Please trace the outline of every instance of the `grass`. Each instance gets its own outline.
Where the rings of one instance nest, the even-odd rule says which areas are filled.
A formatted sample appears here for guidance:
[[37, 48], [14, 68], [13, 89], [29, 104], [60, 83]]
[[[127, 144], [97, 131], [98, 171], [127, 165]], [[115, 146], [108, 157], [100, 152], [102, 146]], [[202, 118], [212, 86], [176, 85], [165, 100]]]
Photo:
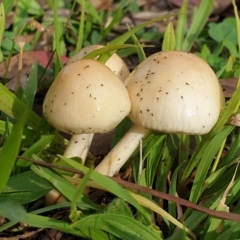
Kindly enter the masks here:
[[[48, 122], [33, 110], [37, 92], [48, 87], [49, 83], [36, 81], [40, 75], [42, 80], [50, 73], [52, 80], [62, 68], [61, 55], [68, 52], [69, 57], [83, 46], [95, 43], [106, 43], [106, 47], [89, 54], [85, 58], [93, 58], [100, 55], [99, 61], [104, 62], [116, 51], [121, 55], [136, 54], [140, 63], [146, 56], [144, 45], [139, 39], [148, 31], [145, 27], [174, 15], [178, 20], [176, 27], [169, 23], [161, 41], [163, 50], [175, 50], [192, 51], [197, 47], [196, 54], [207, 60], [219, 77], [239, 77], [239, 56], [240, 23], [236, 5], [233, 0], [235, 14], [234, 21], [226, 19], [222, 23], [206, 24], [214, 1], [204, 0], [193, 15], [189, 29], [187, 31], [187, 0], [184, 1], [179, 12], [151, 20], [134, 27], [129, 27], [127, 31], [112, 39], [108, 38], [109, 33], [114, 32], [114, 27], [121, 22], [120, 12], [139, 11], [138, 6], [120, 1], [118, 8], [112, 14], [105, 11], [99, 13], [86, 1], [72, 1], [70, 5], [62, 1], [45, 1], [49, 8], [53, 10], [53, 17], [46, 20], [37, 1], [28, 1], [20, 0], [16, 7], [14, 1], [5, 1], [0, 6], [0, 12], [8, 14], [14, 7], [19, 14], [13, 22], [11, 29], [4, 31], [4, 21], [0, 18], [0, 31], [5, 37], [1, 47], [2, 56], [7, 63], [19, 50], [15, 40], [17, 36], [35, 33], [35, 41], [24, 45], [24, 50], [34, 49], [42, 34], [38, 29], [32, 30], [26, 22], [30, 15], [42, 26], [46, 27], [52, 24], [54, 28], [54, 40], [52, 47], [55, 57], [53, 68], [42, 71], [38, 64], [34, 63], [30, 71], [26, 88], [12, 92], [0, 82], [0, 167], [1, 171], [0, 188], [0, 216], [7, 219], [0, 227], [0, 235], [6, 233], [14, 235], [13, 228], [18, 234], [25, 230], [17, 223], [21, 222], [30, 227], [43, 228], [52, 228], [85, 239], [126, 239], [130, 237], [134, 239], [240, 239], [240, 204], [238, 200], [240, 196], [240, 171], [238, 167], [240, 150], [240, 139], [237, 127], [228, 124], [229, 118], [240, 110], [239, 87], [228, 101], [215, 126], [208, 135], [190, 137], [185, 135], [175, 134], [153, 133], [141, 143], [142, 163], [139, 163], [139, 147], [132, 155], [125, 169], [132, 165], [133, 185], [129, 182], [103, 176], [92, 169], [82, 165], [75, 159], [66, 159], [62, 155], [68, 141], [47, 123]], [[66, 202], [47, 207], [42, 205], [37, 209], [31, 210], [32, 204], [42, 198], [49, 190], [55, 188], [66, 198]], [[109, 199], [105, 205], [93, 200], [82, 192], [87, 185], [108, 192]], [[131, 124], [127, 118], [115, 130], [113, 141], [114, 146]], [[69, 209], [68, 220], [52, 218], [52, 214], [59, 209]], [[69, 9], [68, 17], [61, 17], [58, 13], [60, 6]], [[106, 28], [103, 23], [109, 14], [113, 16], [110, 24]], [[230, 27], [223, 27], [224, 23], [235, 28], [235, 32], [230, 35], [227, 31]], [[74, 173], [81, 173], [82, 179], [71, 178]], [[214, 215], [219, 210], [225, 220]], [[213, 32], [220, 29], [223, 33], [218, 36]], [[169, 195], [181, 197], [169, 199]]]

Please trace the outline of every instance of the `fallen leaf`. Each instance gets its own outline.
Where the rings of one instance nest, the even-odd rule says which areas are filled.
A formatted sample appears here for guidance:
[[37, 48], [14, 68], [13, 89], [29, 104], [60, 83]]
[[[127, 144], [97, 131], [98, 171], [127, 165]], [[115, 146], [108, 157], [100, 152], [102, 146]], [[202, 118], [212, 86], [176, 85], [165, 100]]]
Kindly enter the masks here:
[[[212, 12], [212, 14], [218, 14], [222, 12], [231, 5], [232, 1], [233, 0], [215, 0], [214, 5]], [[189, 9], [193, 9], [195, 7], [199, 6], [201, 0], [189, 0], [188, 7]], [[172, 6], [182, 7], [181, 6], [183, 0], [168, 0], [168, 3]]]
[[226, 98], [230, 98], [234, 92], [236, 88], [238, 80], [239, 79], [233, 78], [229, 78], [231, 79], [221, 79], [219, 80], [223, 90], [224, 95]]
[[[21, 75], [19, 79], [20, 82], [18, 84], [18, 75], [19, 73], [18, 66], [20, 55], [18, 54], [12, 57], [10, 61], [8, 69], [7, 70], [8, 61], [4, 62], [0, 65], [0, 77], [5, 79], [9, 79], [9, 82], [5, 85], [11, 90], [15, 91], [19, 84], [24, 88], [25, 88], [28, 78], [30, 71], [34, 61], [35, 61], [40, 65], [44, 67], [46, 67], [50, 59], [51, 59], [52, 53], [39, 50], [40, 51], [33, 51], [25, 52], [23, 53], [22, 62], [22, 66]], [[62, 55], [61, 60], [65, 64], [68, 60], [68, 58]], [[52, 64], [50, 64], [49, 67], [52, 67]]]

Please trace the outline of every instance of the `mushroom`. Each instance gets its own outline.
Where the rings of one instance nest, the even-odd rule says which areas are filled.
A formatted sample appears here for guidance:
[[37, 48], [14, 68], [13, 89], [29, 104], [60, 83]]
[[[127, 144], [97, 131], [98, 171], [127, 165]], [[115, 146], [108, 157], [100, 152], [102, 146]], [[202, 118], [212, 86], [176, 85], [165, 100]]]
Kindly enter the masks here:
[[[105, 65], [111, 69], [119, 78], [120, 80], [124, 81], [126, 78], [130, 73], [128, 68], [124, 61], [120, 58], [118, 54], [114, 53], [106, 62]], [[101, 48], [105, 46], [101, 45], [91, 45], [81, 49], [81, 50], [71, 57], [67, 64], [68, 64], [76, 60], [78, 60], [84, 58], [84, 56], [93, 51]]]
[[174, 51], [158, 52], [152, 55], [142, 62], [129, 76], [124, 82], [128, 90], [131, 102], [130, 119], [134, 122], [133, 126], [109, 153], [100, 164], [96, 167], [96, 171], [109, 176], [116, 174], [125, 163], [137, 147], [141, 139], [147, 137], [152, 130], [157, 131], [171, 133], [200, 134], [199, 135], [208, 133], [212, 128], [216, 122], [219, 116], [221, 108], [225, 102], [219, 82], [213, 71], [205, 61], [193, 54], [184, 52]]
[[[60, 71], [47, 93], [43, 105], [43, 113], [48, 122], [57, 129], [70, 134], [73, 135], [64, 154], [65, 157], [81, 156], [86, 148], [86, 144], [90, 142], [90, 133], [104, 133], [112, 130], [130, 111], [130, 102], [128, 93], [122, 81], [107, 67], [103, 64], [95, 60], [87, 59], [81, 59], [68, 64]], [[81, 149], [79, 149], [79, 141], [83, 142]]]
[[[76, 135], [70, 139], [70, 143], [65, 151], [65, 156], [68, 157], [72, 157], [79, 156], [82, 160], [84, 162], [87, 156], [92, 140], [94, 136], [94, 132], [90, 134], [80, 135]], [[124, 61], [115, 53], [107, 60], [108, 61], [104, 64], [108, 67], [118, 76], [121, 81], [124, 81], [126, 78], [130, 73], [128, 68]], [[70, 58], [70, 59], [67, 64], [69, 64], [77, 60], [84, 58], [84, 56], [91, 52], [100, 48], [105, 47], [102, 45], [91, 45], [83, 48]], [[71, 142], [78, 142], [78, 144], [77, 145], [73, 143]], [[76, 146], [73, 149], [72, 146]]]

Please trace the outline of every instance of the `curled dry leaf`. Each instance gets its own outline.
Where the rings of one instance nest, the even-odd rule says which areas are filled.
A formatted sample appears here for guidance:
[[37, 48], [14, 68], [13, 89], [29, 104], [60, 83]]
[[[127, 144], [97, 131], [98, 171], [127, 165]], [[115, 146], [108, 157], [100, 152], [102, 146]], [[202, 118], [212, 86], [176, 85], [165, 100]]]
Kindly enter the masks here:
[[238, 126], [239, 128], [240, 124], [240, 114], [235, 114], [237, 115], [232, 116], [229, 121], [229, 124], [236, 126]]

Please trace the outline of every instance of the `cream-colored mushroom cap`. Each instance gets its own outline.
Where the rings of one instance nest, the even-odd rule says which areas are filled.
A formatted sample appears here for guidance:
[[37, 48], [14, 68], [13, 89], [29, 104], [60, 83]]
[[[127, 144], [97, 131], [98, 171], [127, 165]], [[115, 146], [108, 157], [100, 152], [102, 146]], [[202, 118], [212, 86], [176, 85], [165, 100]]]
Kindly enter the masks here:
[[205, 61], [193, 54], [175, 51], [166, 51], [153, 54], [140, 64], [129, 76], [125, 81], [130, 97], [131, 103], [131, 111], [129, 116], [134, 123], [139, 124], [149, 129], [166, 132], [173, 133], [202, 134], [208, 133], [212, 128], [216, 122], [219, 116], [221, 107], [224, 105], [224, 97], [218, 80], [213, 71]]
[[90, 133], [103, 133], [111, 130], [130, 112], [130, 100], [126, 89], [122, 81], [107, 67], [103, 64], [95, 60], [83, 59], [81, 60], [77, 60], [69, 64], [62, 69], [47, 92], [43, 105], [43, 113], [49, 123], [60, 131], [67, 132], [71, 134]]
[[[114, 53], [106, 62], [105, 65], [111, 69], [119, 78], [120, 80], [124, 81], [126, 78], [130, 73], [128, 68], [124, 61], [120, 58], [118, 54]], [[102, 45], [91, 45], [83, 48], [69, 59], [68, 64], [76, 60], [82, 59], [84, 56], [93, 51], [101, 48], [105, 46]]]

